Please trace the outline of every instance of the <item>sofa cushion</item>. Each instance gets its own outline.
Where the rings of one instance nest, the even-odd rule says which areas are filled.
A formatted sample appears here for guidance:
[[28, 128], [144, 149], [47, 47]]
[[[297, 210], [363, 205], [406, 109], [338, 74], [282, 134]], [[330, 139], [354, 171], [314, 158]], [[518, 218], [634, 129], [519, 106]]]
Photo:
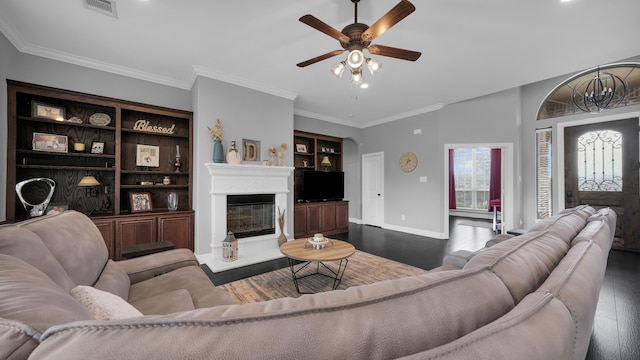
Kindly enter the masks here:
[[401, 358], [405, 360], [432, 359], [444, 360], [481, 359], [580, 359], [573, 354], [573, 346], [575, 331], [574, 324], [566, 308], [550, 294], [535, 293], [527, 296], [511, 311], [501, 318], [467, 335], [440, 347]]
[[0, 254], [0, 318], [17, 321], [25, 324], [40, 333], [54, 325], [83, 320], [91, 319], [89, 313], [63, 289], [55, 283], [46, 275], [34, 267], [19, 259], [8, 255]]
[[134, 307], [118, 296], [89, 286], [77, 286], [71, 290], [71, 295], [82, 305], [86, 308], [88, 313], [96, 320], [118, 320], [141, 316], [144, 315]]
[[145, 315], [161, 315], [184, 311], [193, 310], [195, 309], [191, 295], [186, 289], [178, 289], [159, 295], [149, 297], [131, 304], [137, 309]]
[[137, 303], [143, 300], [162, 295], [175, 290], [183, 289], [188, 291], [191, 296], [193, 305], [196, 308], [211, 307], [220, 305], [233, 304], [232, 299], [224, 289], [220, 288], [216, 288], [199, 266], [187, 266], [131, 285], [129, 293], [129, 303]]
[[464, 270], [473, 270], [483, 268], [488, 268], [502, 280], [511, 293], [515, 302], [518, 303], [522, 298], [536, 289], [542, 284], [567, 252], [569, 247], [564, 240], [549, 232], [544, 231], [540, 232], [529, 232], [505, 241], [479, 252], [465, 265]]
[[575, 341], [574, 358], [585, 359], [593, 328], [594, 318], [599, 297], [599, 293], [606, 265], [601, 248], [592, 241], [578, 241], [569, 251], [546, 281], [540, 287], [537, 291], [550, 293], [565, 305], [572, 318], [575, 328], [576, 337]]
[[108, 251], [101, 233], [89, 217], [81, 213], [70, 210], [60, 214], [44, 216], [17, 224], [16, 226], [25, 228], [33, 232], [40, 237], [51, 253], [60, 264], [72, 280], [75, 285], [92, 285], [96, 282], [108, 259]]
[[16, 257], [21, 259], [35, 267], [51, 278], [58, 285], [68, 292], [72, 289], [75, 285], [69, 276], [37, 235], [26, 228], [22, 228], [11, 225], [0, 226], [0, 253]]
[[588, 217], [586, 212], [579, 212], [573, 211], [560, 214], [550, 218], [542, 220], [537, 223], [529, 229], [529, 232], [536, 231], [547, 231], [552, 232], [562, 239], [568, 244], [579, 232], [584, 226]]
[[[588, 222], [582, 230], [572, 241], [571, 245], [574, 246], [577, 242], [586, 241], [594, 241], [604, 252], [608, 257], [608, 251], [611, 247], [613, 238], [605, 218], [601, 217], [597, 220]], [[605, 262], [606, 264], [606, 257]]]
[[[432, 273], [311, 295], [238, 305], [219, 306], [166, 315], [146, 316], [139, 320], [126, 320], [97, 326], [89, 324], [74, 324], [51, 329], [46, 335], [46, 339], [35, 351], [44, 358], [72, 354], [73, 359], [98, 358], [105, 354], [112, 358], [151, 358], [161, 355], [165, 358], [242, 359], [258, 358], [271, 359], [390, 359], [442, 345], [488, 324], [506, 314], [514, 305], [510, 294], [503, 284], [489, 270], [473, 271], [458, 270]], [[133, 339], [140, 344], [153, 342], [153, 346], [131, 346]]]
[[106, 265], [94, 287], [97, 289], [105, 291], [119, 296], [126, 301], [128, 300], [130, 284], [130, 279], [126, 272], [116, 263], [110, 259], [109, 259]]

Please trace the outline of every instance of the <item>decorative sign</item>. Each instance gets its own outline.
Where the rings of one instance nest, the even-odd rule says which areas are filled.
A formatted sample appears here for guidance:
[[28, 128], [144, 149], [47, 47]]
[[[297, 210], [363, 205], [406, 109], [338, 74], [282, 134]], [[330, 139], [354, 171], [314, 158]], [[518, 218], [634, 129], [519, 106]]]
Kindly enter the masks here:
[[134, 124], [133, 130], [137, 130], [141, 131], [157, 133], [168, 134], [174, 134], [175, 124], [172, 124], [171, 127], [150, 126], [150, 121], [141, 119]]

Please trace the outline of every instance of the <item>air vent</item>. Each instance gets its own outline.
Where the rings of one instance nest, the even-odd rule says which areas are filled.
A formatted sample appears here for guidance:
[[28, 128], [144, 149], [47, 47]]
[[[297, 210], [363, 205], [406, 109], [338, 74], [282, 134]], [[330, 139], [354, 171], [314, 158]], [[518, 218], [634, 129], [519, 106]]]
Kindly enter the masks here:
[[107, 15], [117, 18], [116, 4], [114, 0], [82, 0], [85, 8]]

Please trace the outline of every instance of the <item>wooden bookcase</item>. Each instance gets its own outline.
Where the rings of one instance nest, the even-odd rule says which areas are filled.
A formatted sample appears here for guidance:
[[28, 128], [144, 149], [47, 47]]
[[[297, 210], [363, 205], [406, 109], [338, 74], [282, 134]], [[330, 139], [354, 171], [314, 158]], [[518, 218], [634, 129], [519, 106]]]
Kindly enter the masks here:
[[[7, 202], [6, 211], [8, 222], [29, 217], [15, 193], [15, 184], [23, 180], [38, 177], [46, 177], [55, 180], [56, 188], [50, 203], [88, 214], [98, 226], [109, 249], [111, 258], [120, 259], [127, 246], [148, 242], [171, 241], [178, 247], [186, 247], [193, 250], [192, 163], [193, 113], [189, 112], [8, 80]], [[55, 150], [38, 148], [34, 143], [34, 133], [55, 135], [67, 145]], [[153, 210], [144, 212], [133, 212], [130, 205], [130, 193], [147, 193], [151, 200]], [[157, 162], [146, 166], [137, 166], [138, 145], [150, 146]], [[36, 111], [36, 105], [45, 110], [49, 107], [59, 112], [64, 111], [63, 119], [42, 117]], [[101, 185], [90, 190], [76, 185], [86, 175], [93, 175]], [[171, 191], [179, 195], [178, 210], [168, 211], [167, 196]], [[178, 148], [180, 153], [180, 171], [176, 172], [175, 161]], [[84, 143], [85, 151], [74, 151], [75, 143]], [[103, 144], [103, 151], [92, 151], [93, 144]], [[98, 122], [95, 113], [104, 114]], [[166, 176], [171, 184], [164, 184]], [[68, 120], [75, 117], [75, 123]]]
[[[348, 232], [348, 201], [302, 202], [303, 172], [308, 170], [343, 171], [343, 139], [331, 136], [300, 131], [294, 131], [294, 215], [294, 238], [311, 236], [315, 233], [322, 233], [326, 235]], [[329, 160], [332, 166], [324, 167], [321, 163], [325, 155]]]

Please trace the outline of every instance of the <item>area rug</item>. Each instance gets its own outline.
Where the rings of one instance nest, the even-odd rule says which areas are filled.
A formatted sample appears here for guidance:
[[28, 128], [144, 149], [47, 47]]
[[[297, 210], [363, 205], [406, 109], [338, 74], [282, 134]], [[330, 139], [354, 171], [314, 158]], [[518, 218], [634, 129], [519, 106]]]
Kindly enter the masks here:
[[[390, 260], [364, 252], [356, 250], [355, 254], [349, 258], [348, 265], [338, 289], [344, 289], [359, 285], [369, 284], [384, 280], [394, 279], [427, 273], [422, 269]], [[263, 301], [272, 299], [288, 297], [297, 297], [301, 296], [295, 289], [290, 268], [286, 268], [258, 275], [219, 286], [226, 290], [237, 304]], [[304, 292], [317, 292], [330, 291], [333, 285], [333, 280], [321, 275], [313, 275], [299, 280], [300, 290]], [[312, 263], [303, 270], [299, 275], [316, 271], [316, 263]], [[332, 269], [337, 269], [339, 261], [325, 263]], [[320, 266], [320, 271], [329, 275], [328, 271]]]
[[477, 221], [461, 221], [463, 222], [459, 222], [458, 225], [462, 225], [469, 226], [486, 228], [491, 229], [493, 228], [493, 226], [491, 222]]

